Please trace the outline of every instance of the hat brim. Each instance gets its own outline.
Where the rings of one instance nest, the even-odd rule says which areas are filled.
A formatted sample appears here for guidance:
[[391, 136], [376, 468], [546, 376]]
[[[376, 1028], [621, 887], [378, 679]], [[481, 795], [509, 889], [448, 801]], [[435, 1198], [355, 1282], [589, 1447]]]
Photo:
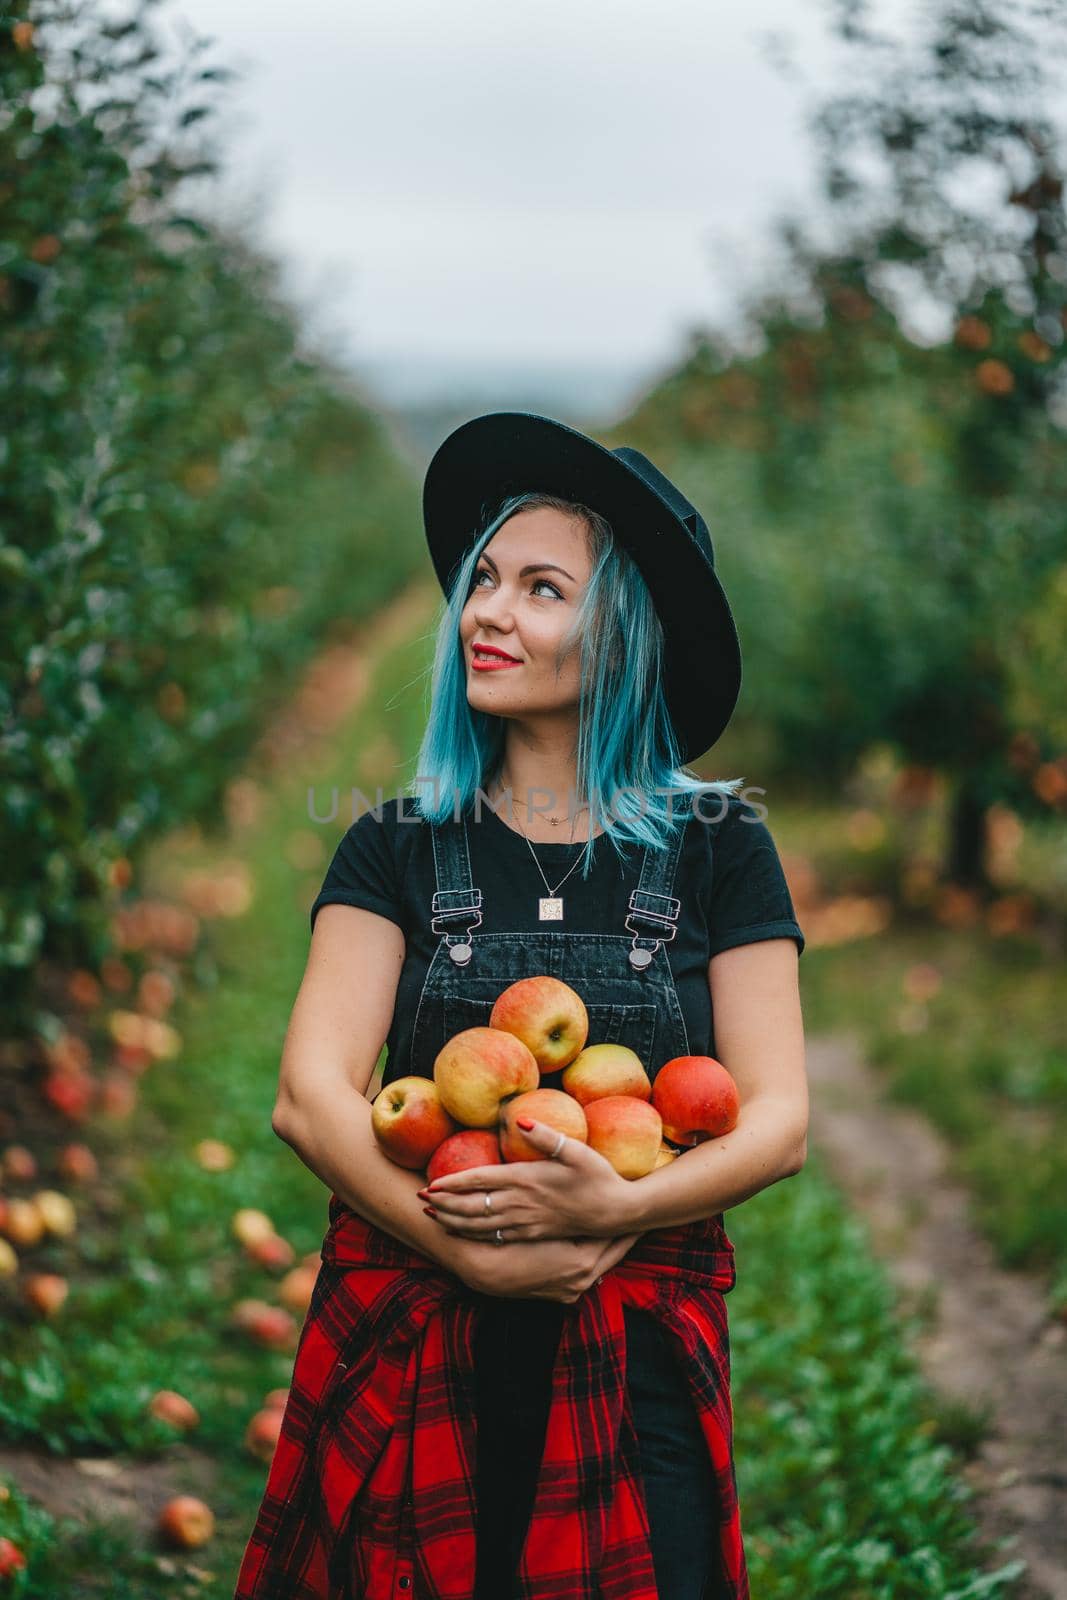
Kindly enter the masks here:
[[428, 545], [438, 581], [447, 597], [462, 558], [479, 530], [507, 496], [527, 492], [546, 492], [583, 503], [607, 517], [619, 542], [633, 558], [646, 581], [664, 630], [664, 690], [684, 762], [711, 748], [729, 722], [739, 696], [742, 676], [740, 642], [727, 598], [713, 566], [682, 519], [660, 494], [622, 459], [590, 437], [552, 419], [524, 412], [495, 412], [464, 422], [443, 441], [430, 461], [423, 486], [423, 514]]

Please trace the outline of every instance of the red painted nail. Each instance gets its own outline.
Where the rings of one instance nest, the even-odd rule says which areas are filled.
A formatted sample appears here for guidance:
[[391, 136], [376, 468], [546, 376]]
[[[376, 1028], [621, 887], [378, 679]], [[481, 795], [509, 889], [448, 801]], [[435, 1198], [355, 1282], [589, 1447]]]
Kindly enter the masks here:
[[534, 1122], [531, 1120], [526, 1118], [518, 1117], [516, 1119], [517, 1125], [525, 1131], [529, 1131], [534, 1126]]
[[435, 1209], [431, 1207], [424, 1207], [424, 1212], [429, 1216], [435, 1218], [437, 1214]]

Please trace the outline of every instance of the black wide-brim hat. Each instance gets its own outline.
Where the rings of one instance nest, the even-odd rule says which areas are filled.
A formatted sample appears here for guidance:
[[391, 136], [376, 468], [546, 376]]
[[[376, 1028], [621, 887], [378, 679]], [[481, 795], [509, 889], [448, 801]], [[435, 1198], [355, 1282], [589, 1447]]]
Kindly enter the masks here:
[[728, 724], [739, 696], [742, 674], [740, 644], [731, 610], [715, 569], [712, 541], [704, 518], [672, 482], [639, 451], [625, 446], [612, 450], [563, 423], [528, 412], [494, 412], [469, 420], [454, 430], [435, 451], [426, 472], [423, 493], [424, 524], [433, 565], [446, 598], [451, 592], [463, 556], [506, 497], [525, 492], [546, 492], [577, 501], [607, 517], [617, 540], [633, 557], [649, 588], [664, 634], [664, 693], [684, 763], [712, 747]]

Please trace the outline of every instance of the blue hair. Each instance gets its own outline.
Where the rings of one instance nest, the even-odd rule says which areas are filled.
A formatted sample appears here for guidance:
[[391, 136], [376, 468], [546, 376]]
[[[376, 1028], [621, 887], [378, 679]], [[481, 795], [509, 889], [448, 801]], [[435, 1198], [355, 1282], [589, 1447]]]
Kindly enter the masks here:
[[[632, 556], [619, 544], [603, 515], [577, 502], [538, 492], [510, 496], [479, 530], [460, 563], [451, 589], [437, 617], [429, 715], [415, 765], [416, 813], [426, 821], [441, 822], [472, 810], [478, 789], [482, 804], [490, 804], [485, 788], [497, 781], [505, 752], [506, 720], [472, 708], [467, 697], [467, 670], [460, 639], [460, 617], [470, 595], [476, 564], [484, 547], [504, 523], [521, 510], [544, 505], [581, 518], [588, 531], [591, 571], [573, 623], [560, 645], [557, 671], [575, 644], [581, 649], [576, 788], [590, 802], [590, 836], [584, 852], [583, 877], [588, 877], [593, 858], [592, 828], [599, 822], [621, 857], [627, 844], [665, 849], [676, 829], [684, 825], [698, 795], [735, 795], [745, 779], [703, 781], [683, 763], [663, 690], [663, 628], [644, 578]], [[611, 811], [601, 801], [604, 796], [614, 797]]]

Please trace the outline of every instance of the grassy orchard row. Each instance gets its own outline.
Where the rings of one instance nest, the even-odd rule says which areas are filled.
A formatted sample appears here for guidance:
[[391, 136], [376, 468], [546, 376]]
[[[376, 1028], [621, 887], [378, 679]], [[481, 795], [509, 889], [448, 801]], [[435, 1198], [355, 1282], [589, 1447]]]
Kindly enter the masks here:
[[250, 236], [190, 216], [185, 192], [219, 167], [207, 132], [227, 73], [189, 45], [177, 62], [142, 7], [130, 21], [108, 23], [96, 6], [74, 17], [58, 0], [36, 0], [31, 22], [18, 2], [0, 22], [0, 156], [5, 222], [0, 258], [0, 407], [7, 437], [0, 451], [0, 758], [5, 778], [0, 804], [0, 971], [9, 1033], [30, 1032], [42, 1003], [40, 962], [97, 967], [110, 950], [109, 895], [130, 882], [148, 840], [190, 819], [214, 826], [226, 782], [335, 619], [367, 619], [424, 558], [416, 487], [378, 420], [325, 352], [311, 348], [281, 290], [278, 268]]
[[663, 1063], [653, 1082], [637, 1052], [616, 1042], [588, 1042], [590, 1017], [583, 999], [570, 985], [548, 975], [537, 975], [512, 982], [494, 1001], [486, 1026], [463, 1029], [447, 1040], [435, 1059], [432, 1080], [416, 1074], [400, 1078], [380, 1090], [372, 1102], [372, 1128], [380, 1148], [399, 1166], [426, 1171], [429, 1180], [486, 1164], [549, 1159], [523, 1135], [533, 1119], [598, 1151], [624, 1179], [637, 1179], [676, 1158], [680, 1149], [725, 1134], [735, 1126], [740, 1108], [737, 1087], [729, 1072], [712, 1057], [687, 1055]]

